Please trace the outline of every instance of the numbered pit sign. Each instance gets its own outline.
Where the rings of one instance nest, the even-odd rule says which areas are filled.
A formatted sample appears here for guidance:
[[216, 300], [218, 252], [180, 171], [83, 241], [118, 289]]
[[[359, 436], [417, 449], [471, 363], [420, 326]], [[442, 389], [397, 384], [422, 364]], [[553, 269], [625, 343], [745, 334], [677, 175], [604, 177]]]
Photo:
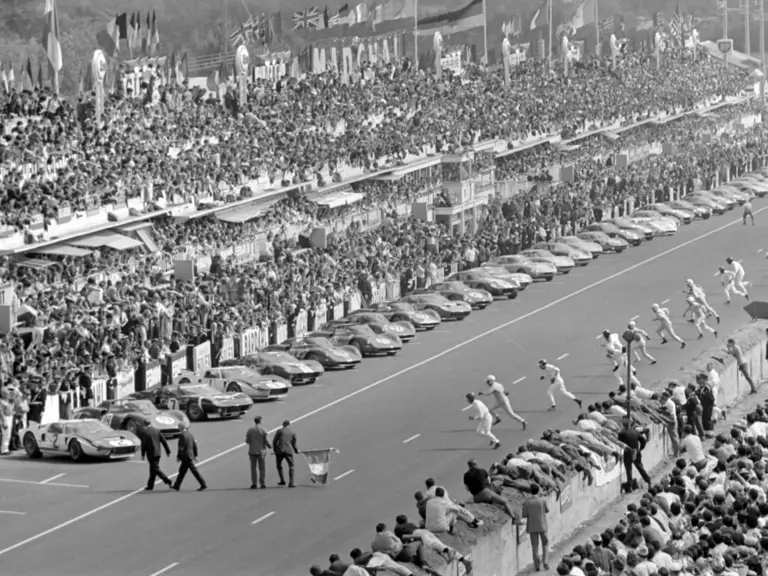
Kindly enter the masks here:
[[733, 39], [721, 39], [717, 41], [717, 45], [719, 50], [722, 54], [727, 54], [732, 52], [733, 46]]

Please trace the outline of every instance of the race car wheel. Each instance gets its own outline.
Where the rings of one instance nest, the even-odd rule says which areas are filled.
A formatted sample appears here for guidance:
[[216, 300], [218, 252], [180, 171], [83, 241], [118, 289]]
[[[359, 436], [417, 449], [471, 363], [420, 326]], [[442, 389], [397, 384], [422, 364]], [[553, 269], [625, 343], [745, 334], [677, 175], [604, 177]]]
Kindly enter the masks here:
[[125, 430], [132, 433], [133, 434], [137, 434], [138, 432], [139, 427], [136, 421], [132, 419], [131, 419], [129, 420], [128, 420], [125, 426]]
[[238, 384], [234, 382], [230, 382], [227, 386], [226, 391], [230, 393], [238, 393], [243, 392]]
[[36, 439], [33, 434], [30, 432], [25, 435], [23, 439], [23, 443], [26, 453], [28, 457], [34, 459], [41, 458], [42, 454], [39, 449]]
[[549, 282], [553, 281], [554, 277], [555, 276], [547, 276], [546, 279], [547, 282]]
[[177, 382], [180, 384], [190, 384], [191, 382], [189, 378], [183, 377]]
[[187, 407], [187, 414], [190, 421], [197, 421], [201, 420], [205, 418], [205, 413], [196, 402], [190, 402]]
[[321, 357], [314, 353], [309, 353], [306, 357], [307, 362], [308, 361], [315, 361], [323, 365], [323, 363]]
[[520, 274], [524, 274], [527, 272], [523, 269], [520, 269], [516, 272]]
[[516, 299], [518, 295], [518, 292], [514, 292], [510, 294], [509, 294], [508, 298], [511, 299]]
[[395, 356], [397, 353], [397, 351], [390, 351], [386, 353], [388, 354], [386, 355], [391, 356]]
[[69, 444], [68, 449], [69, 455], [73, 462], [80, 462], [83, 458], [83, 452], [82, 448], [77, 440], [72, 440]]
[[361, 356], [361, 357], [365, 357], [367, 355], [363, 352], [362, 345], [357, 340], [350, 345], [357, 349]]

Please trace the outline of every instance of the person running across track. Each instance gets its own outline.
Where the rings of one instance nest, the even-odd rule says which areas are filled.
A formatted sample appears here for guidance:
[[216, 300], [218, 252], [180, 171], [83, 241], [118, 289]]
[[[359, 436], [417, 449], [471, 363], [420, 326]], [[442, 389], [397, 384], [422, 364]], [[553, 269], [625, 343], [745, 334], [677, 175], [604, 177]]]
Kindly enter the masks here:
[[496, 436], [492, 433], [493, 417], [485, 404], [481, 401], [475, 398], [475, 395], [467, 392], [466, 397], [469, 406], [463, 410], [474, 408], [477, 410], [477, 416], [470, 415], [469, 418], [472, 421], [478, 421], [476, 432], [490, 440], [491, 445], [494, 449], [498, 449], [502, 445]]
[[750, 201], [746, 201], [743, 206], [743, 225], [746, 226], [747, 222], [747, 217], [751, 217], [751, 222], [754, 227], [755, 223], [754, 215], [752, 205]]
[[[607, 357], [613, 364], [613, 372], [620, 387], [623, 383], [622, 375], [627, 364], [626, 350], [619, 338], [618, 334], [612, 333], [608, 330], [602, 331], [603, 342], [602, 346], [605, 348]], [[631, 383], [639, 386], [640, 382], [636, 377], [636, 370], [632, 366]]]
[[[707, 301], [705, 292], [701, 286], [694, 283], [693, 279], [686, 279], [686, 288], [683, 292], [694, 299], [704, 310], [706, 314], [715, 316], [717, 324], [720, 324], [720, 317], [716, 311], [711, 307]], [[690, 322], [694, 322], [692, 318]]]
[[740, 262], [729, 257], [725, 260], [727, 264], [731, 265], [731, 271], [733, 274], [733, 285], [734, 283], [733, 291], [734, 293], [745, 297], [746, 300], [749, 301], [749, 297], [746, 286], [749, 283], [744, 281], [745, 276], [745, 272], [744, 268]]
[[706, 323], [706, 308], [699, 302], [697, 302], [693, 296], [689, 296], [687, 299], [688, 306], [683, 315], [685, 317], [690, 312], [692, 315], [693, 322], [699, 334], [698, 339], [704, 338], [702, 328], [712, 333], [717, 339], [718, 335], [717, 331]]
[[684, 340], [677, 335], [673, 329], [669, 311], [667, 308], [662, 308], [659, 304], [654, 303], [651, 308], [655, 315], [654, 321], [660, 322], [655, 332], [661, 339], [661, 344], [666, 344], [668, 341], [667, 336], [681, 344], [681, 349], [685, 348], [686, 344]]
[[492, 395], [495, 400], [494, 406], [490, 408], [490, 412], [494, 417], [494, 425], [501, 423], [501, 418], [495, 413], [502, 409], [513, 419], [521, 423], [523, 430], [526, 430], [527, 425], [526, 421], [512, 410], [509, 399], [509, 393], [505, 391], [504, 386], [496, 380], [495, 375], [489, 375], [486, 379], [486, 383], [489, 388], [489, 392], [478, 392], [476, 396], [485, 396]]
[[641, 355], [650, 361], [652, 365], [657, 363], [657, 360], [647, 352], [646, 344], [650, 337], [646, 331], [638, 327], [637, 326], [635, 321], [630, 321], [627, 328], [635, 333], [635, 341], [632, 349], [637, 362], [641, 361]]
[[550, 402], [549, 412], [556, 410], [556, 403], [554, 393], [557, 392], [577, 403], [581, 410], [583, 402], [567, 390], [559, 368], [549, 363], [544, 359], [538, 361], [539, 368], [545, 373], [540, 378], [540, 380], [548, 379], [550, 384], [547, 390], [547, 395]]

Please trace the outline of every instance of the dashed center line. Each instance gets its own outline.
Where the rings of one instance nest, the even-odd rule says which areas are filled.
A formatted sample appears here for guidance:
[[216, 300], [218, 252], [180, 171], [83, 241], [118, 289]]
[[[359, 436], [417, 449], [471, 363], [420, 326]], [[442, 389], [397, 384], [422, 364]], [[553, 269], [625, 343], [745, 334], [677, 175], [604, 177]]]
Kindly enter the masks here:
[[670, 299], [666, 299], [661, 302], [662, 306], [664, 304], [668, 304], [666, 303], [670, 302]]
[[46, 484], [52, 481], [62, 477], [65, 476], [65, 473], [60, 473], [62, 474], [59, 474], [47, 479], [40, 482], [42, 484]]
[[421, 436], [421, 434], [416, 434], [403, 441], [403, 444], [407, 444], [415, 440]]
[[524, 376], [517, 379], [518, 380], [513, 381], [513, 384], [517, 384], [525, 380], [527, 378]]
[[351, 469], [334, 478], [333, 479], [334, 481], [339, 480], [353, 473], [355, 469]]
[[634, 316], [629, 320], [633, 321], [637, 320], [640, 316], [641, 315], [636, 315]]
[[27, 514], [24, 512], [14, 511], [0, 510], [0, 515], [18, 515], [22, 516]]
[[159, 576], [179, 565], [179, 562], [175, 562], [158, 571], [151, 574], [150, 576]]
[[253, 520], [252, 525], [258, 524], [259, 523], [269, 518], [275, 514], [274, 510], [260, 517], [254, 521]]
[[569, 355], [569, 353], [565, 353], [555, 359], [558, 360], [562, 360], [568, 357]]
[[70, 487], [68, 488], [90, 488], [86, 485], [70, 484], [50, 482], [50, 479], [47, 483], [23, 480], [0, 478], [0, 483], [10, 483], [30, 485], [43, 486]]

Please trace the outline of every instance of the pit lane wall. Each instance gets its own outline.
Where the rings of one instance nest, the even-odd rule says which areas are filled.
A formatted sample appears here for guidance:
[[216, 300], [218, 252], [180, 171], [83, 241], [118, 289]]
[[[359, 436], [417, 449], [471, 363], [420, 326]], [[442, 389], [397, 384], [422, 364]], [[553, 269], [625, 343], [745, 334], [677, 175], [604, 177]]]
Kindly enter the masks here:
[[[439, 535], [445, 543], [471, 555], [475, 573], [479, 576], [512, 576], [532, 566], [532, 553], [530, 540], [525, 532], [525, 526], [516, 526], [502, 513], [491, 505], [469, 503], [468, 508], [488, 525], [472, 531], [461, 524], [456, 535]], [[625, 481], [623, 467], [620, 463], [610, 463], [594, 474], [594, 482], [591, 486], [582, 475], [573, 477], [560, 495], [550, 495], [548, 521], [550, 547], [566, 539], [579, 529], [582, 524], [599, 513], [619, 496], [621, 483]], [[734, 360], [725, 350], [725, 339], [721, 339], [722, 343], [711, 347], [666, 379], [659, 381], [648, 387], [654, 390], [664, 389], [672, 378], [684, 385], [695, 382], [695, 375], [706, 372], [706, 365], [712, 361], [720, 375], [723, 388], [716, 401], [719, 407], [728, 406], [749, 393], [750, 389]], [[756, 384], [768, 378], [768, 364], [766, 353], [768, 321], [748, 324], [732, 335], [745, 354], [751, 375]], [[643, 461], [649, 471], [664, 462], [672, 452], [665, 430], [659, 426], [653, 426], [650, 439], [643, 453]], [[505, 496], [512, 501], [512, 506], [518, 510], [525, 496], [505, 488]], [[446, 576], [464, 575], [463, 568], [454, 564], [446, 567], [442, 573]]]

